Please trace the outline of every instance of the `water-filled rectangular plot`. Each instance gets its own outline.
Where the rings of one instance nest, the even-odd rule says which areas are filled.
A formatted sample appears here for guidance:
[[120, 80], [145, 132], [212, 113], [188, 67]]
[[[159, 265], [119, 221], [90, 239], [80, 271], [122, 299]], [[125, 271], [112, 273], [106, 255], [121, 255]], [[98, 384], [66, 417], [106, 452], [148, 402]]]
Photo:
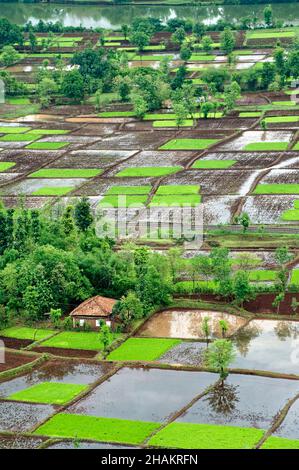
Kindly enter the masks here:
[[46, 405], [22, 403], [8, 402], [2, 401], [0, 404], [0, 431], [26, 432], [49, 416], [54, 413], [54, 408], [50, 405]]
[[139, 368], [123, 368], [95, 389], [86, 397], [69, 408], [67, 412], [78, 414], [136, 420], [159, 422], [163, 421], [187, 404], [192, 399], [203, 391], [217, 380], [217, 375], [209, 373]]

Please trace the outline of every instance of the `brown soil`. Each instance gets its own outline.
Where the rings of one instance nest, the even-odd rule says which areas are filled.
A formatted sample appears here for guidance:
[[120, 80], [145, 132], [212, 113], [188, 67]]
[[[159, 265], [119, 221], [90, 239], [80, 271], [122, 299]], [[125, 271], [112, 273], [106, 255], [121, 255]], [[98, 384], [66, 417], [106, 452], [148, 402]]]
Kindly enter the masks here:
[[33, 348], [33, 351], [41, 353], [47, 353], [52, 354], [58, 356], [66, 357], [91, 358], [95, 357], [98, 352], [96, 351], [87, 350], [69, 349], [62, 348], [42, 347], [35, 347], [37, 348]]
[[[244, 304], [244, 308], [249, 311], [254, 313], [273, 314], [277, 314], [277, 309], [272, 306], [272, 304], [275, 298], [275, 294], [263, 294], [257, 296], [255, 300], [248, 302]], [[299, 294], [292, 293], [285, 295], [285, 300], [281, 303], [280, 308], [279, 314], [286, 315], [293, 315], [293, 312], [291, 308], [292, 298], [296, 298], [297, 302], [299, 301]]]
[[0, 340], [2, 340], [3, 341], [6, 348], [15, 349], [17, 349], [18, 350], [30, 345], [33, 342], [30, 340], [19, 340], [21, 339], [2, 337], [0, 335]]
[[9, 351], [10, 352], [6, 351], [5, 354], [5, 363], [0, 363], [0, 372], [2, 372], [13, 368], [18, 367], [33, 361], [35, 358], [34, 356], [24, 355]]

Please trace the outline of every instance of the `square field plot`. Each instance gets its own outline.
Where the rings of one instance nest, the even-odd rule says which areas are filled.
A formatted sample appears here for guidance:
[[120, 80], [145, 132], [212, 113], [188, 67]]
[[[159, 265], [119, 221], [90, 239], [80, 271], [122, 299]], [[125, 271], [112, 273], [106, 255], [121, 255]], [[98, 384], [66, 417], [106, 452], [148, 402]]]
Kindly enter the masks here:
[[255, 429], [225, 426], [216, 426], [204, 424], [195, 424], [171, 423], [151, 438], [149, 442], [150, 445], [165, 448], [208, 449], [251, 449], [256, 445], [263, 435], [263, 431]]
[[39, 341], [43, 339], [45, 339], [52, 335], [57, 331], [53, 330], [43, 329], [38, 329], [27, 327], [11, 327], [0, 331], [0, 336], [9, 337], [7, 338], [25, 339], [35, 341]]
[[162, 422], [187, 404], [197, 395], [204, 392], [206, 388], [215, 383], [218, 378], [216, 374], [211, 373], [139, 368], [129, 368], [125, 367], [115, 374], [108, 380], [97, 387], [86, 397], [82, 399], [68, 409], [70, 413], [128, 419], [156, 422]]
[[263, 370], [281, 373], [298, 374], [298, 364], [291, 360], [295, 342], [299, 334], [299, 323], [292, 321], [260, 320], [254, 320], [237, 333], [233, 339], [237, 356], [231, 365], [232, 368], [237, 368], [255, 370]]
[[160, 149], [165, 150], [200, 150], [205, 149], [218, 142], [220, 140], [218, 139], [174, 139], [161, 146]]
[[[6, 195], [12, 195], [19, 196], [20, 194], [27, 195], [43, 195], [52, 196], [61, 195], [60, 190], [63, 195], [88, 180], [81, 178], [68, 178], [66, 182], [63, 178], [27, 178], [22, 181], [6, 188]], [[41, 190], [41, 193], [38, 192]]]
[[6, 171], [10, 169], [16, 165], [16, 163], [14, 162], [0, 162], [0, 172]]
[[295, 380], [289, 380], [236, 374], [230, 374], [223, 386], [221, 384], [215, 387], [205, 396], [197, 402], [183, 415], [178, 420], [178, 422], [185, 422], [227, 425], [265, 429], [270, 428], [276, 415], [289, 400], [295, 397], [299, 390], [299, 382]]
[[205, 159], [207, 160], [197, 160], [192, 166], [192, 168], [203, 169], [224, 169], [232, 167], [236, 162], [236, 160], [209, 160]]
[[166, 194], [162, 195], [154, 195], [149, 205], [152, 207], [175, 206], [173, 207], [182, 206], [195, 206], [201, 203], [201, 196], [196, 194], [192, 194], [186, 195], [182, 194], [170, 195], [172, 194], [167, 195]]
[[150, 192], [152, 187], [150, 185], [142, 186], [120, 186], [116, 185], [109, 188], [106, 194], [107, 195], [148, 195]]
[[[283, 131], [244, 131], [242, 135], [228, 142], [221, 146], [221, 150], [230, 150], [234, 151], [243, 150], [254, 151], [254, 148], [246, 148], [250, 145], [258, 146], [257, 150], [259, 151], [263, 150], [268, 151], [272, 151], [271, 146], [278, 144], [279, 147], [283, 143], [286, 148], [293, 136], [293, 132]], [[277, 150], [275, 147], [273, 150]], [[263, 145], [265, 148], [263, 149]]]
[[26, 146], [26, 149], [39, 150], [58, 150], [63, 148], [69, 145], [69, 142], [35, 142], [37, 143], [33, 143]]
[[294, 195], [266, 195], [258, 194], [260, 195], [250, 196], [247, 197], [244, 205], [243, 210], [249, 214], [252, 223], [276, 224], [280, 224], [282, 220], [282, 214], [293, 207]]
[[[43, 384], [45, 382], [57, 384], [69, 384], [88, 385], [99, 379], [111, 370], [111, 366], [107, 363], [85, 363], [81, 360], [71, 359], [73, 360], [52, 359], [27, 374], [5, 381], [0, 384], [0, 398], [6, 398], [12, 395], [26, 390], [37, 385]], [[35, 357], [31, 355], [31, 360], [35, 360]]]
[[107, 195], [100, 200], [99, 205], [104, 208], [120, 208], [141, 207], [146, 205], [148, 196], [146, 195]]
[[69, 186], [66, 186], [62, 187], [44, 187], [40, 188], [33, 192], [32, 193], [33, 196], [63, 196], [67, 194], [73, 190], [75, 188], [73, 188]]
[[42, 439], [35, 437], [26, 437], [22, 436], [16, 437], [14, 434], [11, 438], [11, 436], [6, 436], [2, 435], [4, 436], [0, 436], [0, 450], [3, 449], [36, 449], [43, 442]]
[[[43, 342], [41, 345], [43, 347], [66, 348], [71, 349], [98, 350], [103, 350], [103, 345], [99, 333], [95, 332], [63, 332]], [[114, 336], [115, 340], [119, 335], [115, 334]]]
[[92, 178], [98, 176], [102, 173], [102, 170], [98, 169], [64, 169], [48, 168], [46, 169], [39, 170], [29, 175], [30, 178], [67, 178]]
[[261, 447], [263, 449], [299, 449], [299, 440], [295, 440], [283, 438], [272, 436], [270, 436]]
[[198, 185], [163, 185], [159, 186], [155, 194], [160, 196], [161, 195], [189, 195], [198, 194], [200, 190], [200, 186]]
[[258, 184], [254, 191], [254, 194], [263, 194], [261, 195], [270, 194], [299, 194], [299, 184], [272, 184], [260, 183], [262, 184]]
[[14, 126], [0, 126], [0, 134], [16, 134], [28, 132], [32, 129], [30, 127]]
[[188, 341], [180, 342], [161, 356], [158, 360], [158, 362], [166, 364], [180, 364], [200, 367], [199, 366], [203, 365], [204, 357], [207, 346], [206, 343], [202, 342], [194, 341], [195, 342]]
[[110, 353], [107, 359], [109, 360], [122, 361], [153, 361], [157, 359], [167, 351], [175, 345], [179, 344], [179, 340], [166, 339], [148, 338], [149, 339], [141, 338], [130, 338], [115, 350]]
[[31, 402], [36, 403], [40, 403], [61, 405], [66, 403], [70, 401], [82, 392], [87, 389], [87, 385], [69, 384], [49, 382], [44, 382], [13, 394], [8, 397], [9, 400]]
[[35, 431], [35, 435], [43, 435], [51, 437], [61, 437], [81, 439], [90, 439], [104, 442], [109, 441], [122, 443], [137, 444], [141, 443], [155, 431], [158, 427], [157, 423], [104, 418], [100, 417], [87, 416], [68, 414], [58, 414], [51, 419]]
[[128, 168], [123, 170], [116, 174], [117, 177], [159, 177], [164, 176], [175, 173], [183, 169], [181, 166], [169, 167], [166, 166], [162, 167], [144, 167]]
[[23, 403], [0, 401], [0, 431], [22, 432], [26, 432], [54, 413], [55, 409], [50, 405], [46, 405]]

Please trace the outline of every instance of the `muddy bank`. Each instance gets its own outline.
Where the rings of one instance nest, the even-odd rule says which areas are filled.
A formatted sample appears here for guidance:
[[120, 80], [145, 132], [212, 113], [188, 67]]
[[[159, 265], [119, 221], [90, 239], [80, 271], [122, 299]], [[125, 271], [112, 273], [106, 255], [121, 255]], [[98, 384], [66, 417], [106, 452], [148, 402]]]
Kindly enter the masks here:
[[40, 353], [47, 353], [52, 354], [56, 356], [68, 357], [87, 358], [91, 358], [95, 357], [98, 353], [98, 351], [72, 349], [54, 348], [48, 347], [36, 347], [31, 350]]
[[5, 355], [5, 361], [4, 363], [0, 363], [0, 372], [1, 372], [18, 367], [31, 362], [35, 359], [35, 356], [23, 355], [18, 353], [10, 352], [12, 351], [7, 352], [6, 350]]
[[17, 349], [18, 350], [26, 347], [33, 343], [32, 342], [31, 340], [30, 340], [11, 338], [0, 336], [0, 341], [3, 341], [5, 346], [5, 348], [13, 349]]

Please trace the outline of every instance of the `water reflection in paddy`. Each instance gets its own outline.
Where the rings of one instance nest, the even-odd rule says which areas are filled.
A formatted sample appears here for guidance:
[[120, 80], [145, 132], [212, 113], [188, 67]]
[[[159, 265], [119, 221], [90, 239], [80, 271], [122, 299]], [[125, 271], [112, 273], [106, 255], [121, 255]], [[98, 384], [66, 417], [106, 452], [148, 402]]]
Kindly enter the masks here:
[[237, 356], [231, 367], [261, 370], [266, 370], [285, 373], [299, 374], [298, 352], [296, 355], [299, 345], [299, 322], [291, 321], [253, 320], [249, 324], [239, 331], [234, 339]]
[[166, 310], [168, 311], [159, 312], [149, 319], [139, 331], [138, 334], [142, 336], [155, 337], [166, 337], [188, 339], [199, 339], [205, 336], [202, 329], [203, 318], [208, 317], [212, 337], [221, 337], [221, 330], [219, 324], [219, 320], [225, 320], [228, 325], [227, 335], [230, 335], [234, 333], [241, 327], [245, 325], [247, 320], [239, 316], [229, 314], [215, 311], [197, 310], [179, 311], [181, 310]]

